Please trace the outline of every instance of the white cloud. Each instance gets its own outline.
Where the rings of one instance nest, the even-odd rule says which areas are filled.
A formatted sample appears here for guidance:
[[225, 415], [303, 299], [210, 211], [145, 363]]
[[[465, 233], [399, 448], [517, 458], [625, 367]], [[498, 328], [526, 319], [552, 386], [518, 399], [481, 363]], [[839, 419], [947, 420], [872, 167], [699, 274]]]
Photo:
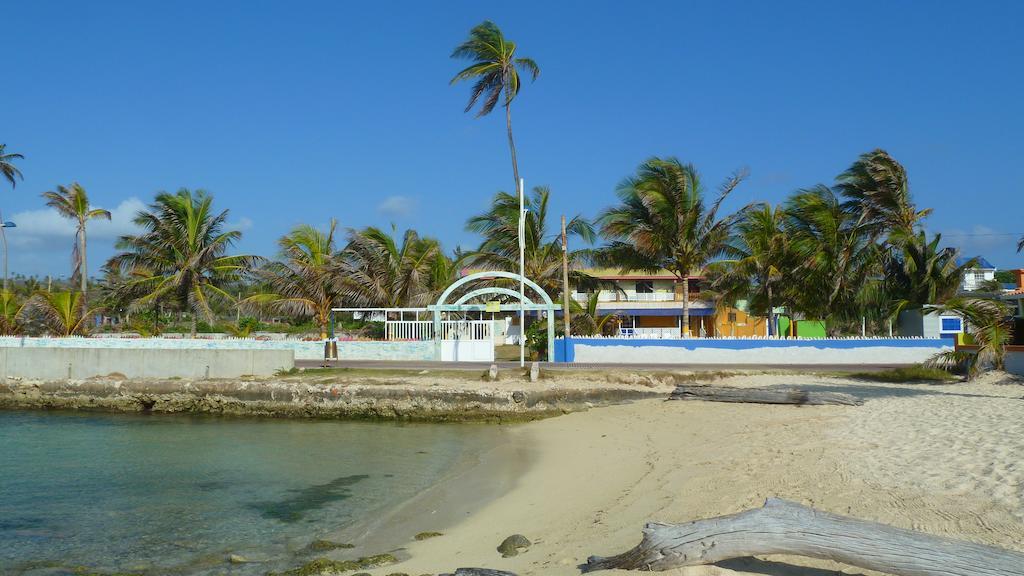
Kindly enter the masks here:
[[377, 211], [385, 216], [396, 217], [402, 217], [410, 215], [415, 209], [417, 204], [416, 200], [406, 196], [394, 195], [386, 198], [377, 206]]
[[228, 230], [244, 232], [249, 230], [253, 227], [254, 223], [250, 218], [243, 216], [236, 220], [227, 222], [225, 226]]
[[[54, 209], [48, 208], [20, 211], [7, 218], [16, 224], [16, 228], [7, 231], [8, 241], [14, 246], [25, 248], [43, 248], [66, 247], [74, 236], [76, 228], [74, 222], [59, 215]], [[123, 201], [116, 207], [110, 210], [112, 220], [93, 220], [89, 222], [88, 233], [90, 240], [112, 241], [123, 235], [136, 233], [138, 229], [132, 221], [136, 214], [146, 206], [137, 198], [133, 197]]]

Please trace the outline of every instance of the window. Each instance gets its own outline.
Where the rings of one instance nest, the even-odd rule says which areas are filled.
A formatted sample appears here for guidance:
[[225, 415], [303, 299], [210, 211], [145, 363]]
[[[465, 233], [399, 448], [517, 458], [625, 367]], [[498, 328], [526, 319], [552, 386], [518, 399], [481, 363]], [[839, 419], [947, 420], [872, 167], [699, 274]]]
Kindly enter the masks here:
[[654, 292], [653, 281], [637, 281], [635, 285], [635, 289], [636, 293], [641, 294], [650, 294]]

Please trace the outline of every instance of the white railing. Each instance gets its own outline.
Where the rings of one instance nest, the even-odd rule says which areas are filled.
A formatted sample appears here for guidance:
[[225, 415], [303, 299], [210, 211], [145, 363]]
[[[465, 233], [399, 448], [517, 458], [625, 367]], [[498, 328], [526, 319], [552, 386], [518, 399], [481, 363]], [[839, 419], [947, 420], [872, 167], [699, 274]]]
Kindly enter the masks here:
[[620, 328], [620, 336], [628, 338], [665, 339], [681, 338], [681, 332], [679, 327], [648, 327], [644, 328], [640, 327], [634, 328], [628, 327]]
[[[675, 294], [671, 292], [638, 293], [633, 291], [618, 292], [607, 290], [602, 290], [599, 295], [598, 302], [671, 302], [676, 300]], [[588, 294], [574, 293], [573, 298], [579, 302], [586, 302], [588, 299]]]
[[387, 321], [385, 324], [385, 339], [390, 341], [401, 340], [411, 340], [424, 341], [433, 339], [433, 325], [432, 321]]
[[[441, 321], [441, 340], [491, 340], [493, 336], [493, 322], [489, 320], [468, 320], [464, 321]], [[386, 321], [385, 326], [385, 340], [416, 340], [421, 341], [432, 340], [434, 336], [433, 321]]]

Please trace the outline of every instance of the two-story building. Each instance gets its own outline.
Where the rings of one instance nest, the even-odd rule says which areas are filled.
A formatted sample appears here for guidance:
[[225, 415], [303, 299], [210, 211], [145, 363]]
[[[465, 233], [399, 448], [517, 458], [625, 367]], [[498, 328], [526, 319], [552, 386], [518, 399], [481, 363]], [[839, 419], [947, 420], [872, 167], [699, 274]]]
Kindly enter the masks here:
[[[977, 262], [975, 266], [965, 270], [961, 285], [961, 291], [966, 292], [970, 292], [979, 290], [985, 282], [990, 282], [995, 279], [995, 274], [998, 269], [983, 257], [978, 256], [974, 258]], [[972, 258], [961, 257], [956, 260], [957, 266], [962, 266]]]
[[[614, 315], [618, 318], [617, 331], [619, 335], [655, 338], [677, 338], [683, 336], [683, 282], [666, 269], [655, 273], [639, 272], [623, 274], [613, 269], [589, 269], [582, 271], [600, 282], [597, 310], [599, 316]], [[692, 337], [764, 335], [766, 329], [764, 318], [750, 317], [743, 311], [730, 308], [717, 310], [713, 302], [701, 298], [704, 278], [699, 275], [691, 275], [686, 279], [689, 293], [689, 332]], [[573, 296], [580, 303], [586, 302], [591, 294], [586, 289], [577, 287]]]

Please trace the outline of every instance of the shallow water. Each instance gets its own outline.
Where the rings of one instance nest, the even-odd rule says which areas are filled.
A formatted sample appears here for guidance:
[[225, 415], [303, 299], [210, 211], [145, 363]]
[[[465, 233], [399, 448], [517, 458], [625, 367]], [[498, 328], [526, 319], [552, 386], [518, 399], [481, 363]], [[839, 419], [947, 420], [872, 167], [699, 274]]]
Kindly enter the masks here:
[[[465, 458], [499, 442], [499, 428], [476, 425], [410, 424], [221, 418], [174, 415], [131, 415], [25, 412], [0, 412], [0, 574], [64, 574], [82, 566], [104, 571], [137, 571], [155, 574], [261, 574], [302, 561], [302, 549], [319, 536], [369, 521], [432, 485]], [[227, 565], [229, 553], [261, 561], [257, 564]]]

